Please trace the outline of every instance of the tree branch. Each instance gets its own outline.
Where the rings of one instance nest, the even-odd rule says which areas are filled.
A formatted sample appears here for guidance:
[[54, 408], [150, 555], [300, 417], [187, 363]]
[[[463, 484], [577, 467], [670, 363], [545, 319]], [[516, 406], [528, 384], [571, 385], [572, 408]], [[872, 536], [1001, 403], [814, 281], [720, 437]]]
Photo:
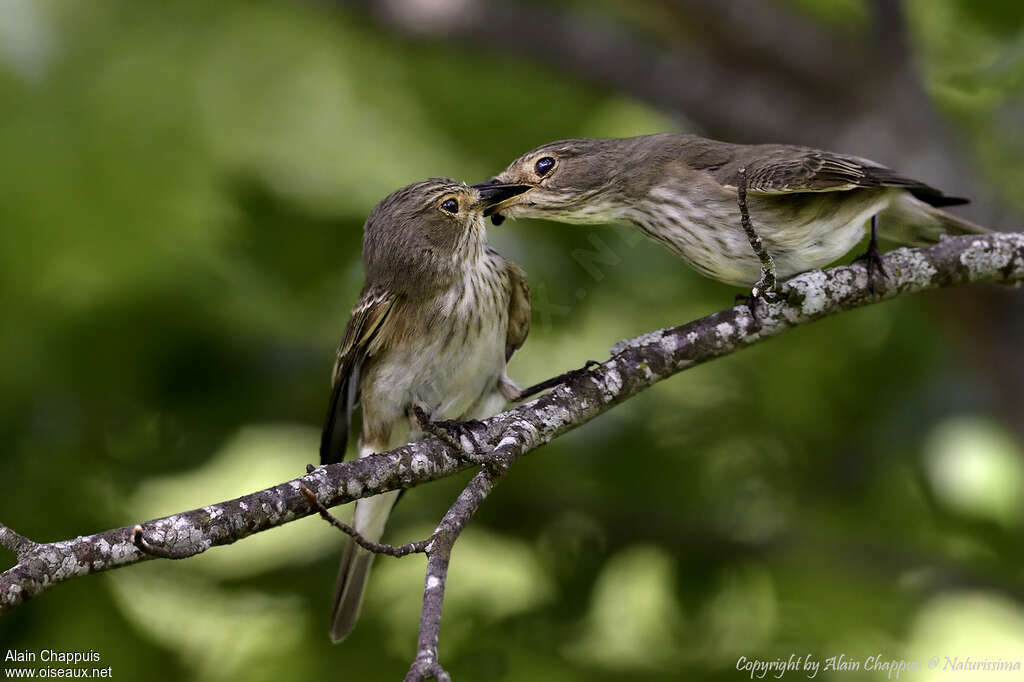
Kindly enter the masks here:
[[19, 560], [22, 561], [33, 552], [38, 549], [38, 545], [32, 541], [0, 523], [0, 545], [15, 553]]
[[451, 554], [455, 542], [469, 520], [505, 473], [508, 467], [483, 466], [471, 480], [445, 515], [426, 548], [428, 559], [425, 582], [423, 603], [416, 656], [405, 678], [405, 682], [418, 682], [435, 678], [441, 682], [450, 682], [450, 675], [439, 663], [438, 648], [443, 600]]
[[304, 485], [300, 485], [300, 491], [307, 500], [319, 513], [324, 520], [353, 539], [358, 545], [370, 552], [378, 554], [384, 554], [395, 557], [400, 557], [415, 553], [425, 553], [433, 537], [399, 546], [369, 540], [354, 528], [331, 515], [327, 508], [317, 500], [315, 494]]
[[[1024, 282], [1024, 234], [999, 233], [948, 238], [928, 249], [900, 249], [886, 255], [883, 262], [889, 277], [879, 295], [870, 293], [866, 268], [859, 264], [805, 273], [780, 286], [778, 300], [760, 305], [755, 318], [747, 305], [737, 306], [678, 327], [654, 331], [614, 345], [611, 359], [585, 372], [578, 372], [548, 394], [483, 421], [476, 438], [490, 450], [487, 462], [465, 488], [422, 550], [429, 556], [417, 657], [407, 678], [414, 680], [447, 675], [436, 659], [444, 586], [452, 544], [480, 504], [516, 459], [588, 421], [661, 380], [708, 360], [725, 356], [796, 327], [842, 311], [916, 292], [977, 282]], [[59, 582], [152, 558], [154, 546], [162, 556], [188, 557], [342, 503], [396, 489], [408, 488], [451, 475], [470, 466], [444, 442], [433, 438], [367, 457], [312, 469], [307, 475], [236, 499], [154, 520], [65, 541], [37, 544], [0, 525], [0, 544], [18, 554], [18, 564], [0, 574], [0, 613], [7, 612]], [[304, 485], [316, 498], [310, 501], [301, 491]]]

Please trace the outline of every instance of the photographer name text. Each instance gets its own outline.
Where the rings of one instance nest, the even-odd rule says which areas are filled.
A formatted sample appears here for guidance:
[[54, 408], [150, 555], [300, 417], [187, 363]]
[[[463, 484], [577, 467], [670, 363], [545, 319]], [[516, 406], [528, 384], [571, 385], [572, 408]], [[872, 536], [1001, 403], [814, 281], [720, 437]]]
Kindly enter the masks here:
[[787, 658], [759, 659], [742, 656], [737, 660], [736, 669], [749, 675], [750, 679], [781, 678], [788, 674], [803, 676], [812, 680], [821, 672], [846, 672], [871, 671], [885, 673], [889, 679], [898, 679], [906, 673], [933, 671], [973, 673], [982, 672], [1000, 673], [1021, 672], [1022, 660], [987, 657], [933, 656], [927, 659], [916, 660], [895, 658], [878, 654], [861, 659], [840, 654], [835, 656], [818, 658], [811, 654], [800, 656], [792, 654]]

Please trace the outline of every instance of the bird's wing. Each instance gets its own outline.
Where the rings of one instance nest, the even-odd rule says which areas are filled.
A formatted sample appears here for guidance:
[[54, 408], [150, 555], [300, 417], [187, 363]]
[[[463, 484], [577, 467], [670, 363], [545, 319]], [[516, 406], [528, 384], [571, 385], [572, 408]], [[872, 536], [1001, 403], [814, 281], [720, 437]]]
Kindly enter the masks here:
[[377, 287], [367, 287], [363, 291], [351, 314], [338, 349], [332, 375], [332, 392], [322, 432], [320, 451], [322, 465], [342, 461], [347, 444], [350, 420], [358, 400], [359, 376], [370, 345], [385, 324], [398, 296], [388, 290]]
[[939, 190], [919, 181], [905, 177], [886, 167], [866, 159], [801, 147], [778, 145], [737, 146], [730, 160], [711, 171], [723, 185], [734, 188], [738, 185], [740, 168], [746, 168], [747, 191], [754, 194], [778, 194], [846, 191], [863, 188], [898, 187], [906, 189], [919, 199], [937, 207], [967, 203], [966, 199], [946, 196]]
[[508, 316], [508, 322], [505, 357], [507, 362], [515, 352], [524, 344], [530, 329], [532, 313], [530, 294], [525, 274], [519, 266], [510, 260], [505, 259], [506, 269], [511, 286]]

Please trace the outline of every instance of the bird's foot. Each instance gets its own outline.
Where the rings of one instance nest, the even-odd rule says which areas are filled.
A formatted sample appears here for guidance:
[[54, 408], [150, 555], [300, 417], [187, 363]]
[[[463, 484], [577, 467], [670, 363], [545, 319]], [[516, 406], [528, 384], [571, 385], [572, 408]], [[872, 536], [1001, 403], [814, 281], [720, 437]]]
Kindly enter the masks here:
[[761, 278], [756, 282], [752, 288], [751, 293], [751, 298], [763, 298], [767, 300], [776, 300], [778, 297], [778, 290], [776, 277], [775, 273], [774, 262], [770, 261], [766, 264], [763, 264]]
[[514, 402], [519, 402], [531, 397], [543, 391], [570, 381], [584, 374], [587, 374], [592, 368], [601, 366], [601, 363], [593, 360], [587, 360], [583, 367], [569, 371], [521, 390], [517, 396], [515, 396]]
[[778, 289], [774, 268], [763, 267], [761, 277], [753, 286], [749, 295], [737, 294], [734, 300], [735, 303], [745, 303], [751, 315], [755, 321], [759, 321], [757, 310], [757, 304], [761, 301], [772, 303], [779, 301], [782, 297]]
[[454, 420], [442, 420], [432, 421], [419, 405], [413, 405], [412, 409], [420, 429], [425, 433], [436, 437], [443, 441], [454, 451], [457, 458], [472, 464], [484, 464], [489, 450], [480, 440], [474, 430], [478, 431], [484, 428], [483, 422], [473, 419], [460, 421]]
[[853, 262], [859, 262], [864, 264], [867, 270], [868, 286], [870, 292], [874, 295], [881, 293], [879, 286], [879, 281], [883, 282], [888, 279], [888, 275], [885, 269], [880, 248], [875, 240], [872, 240], [866, 252], [856, 257]]

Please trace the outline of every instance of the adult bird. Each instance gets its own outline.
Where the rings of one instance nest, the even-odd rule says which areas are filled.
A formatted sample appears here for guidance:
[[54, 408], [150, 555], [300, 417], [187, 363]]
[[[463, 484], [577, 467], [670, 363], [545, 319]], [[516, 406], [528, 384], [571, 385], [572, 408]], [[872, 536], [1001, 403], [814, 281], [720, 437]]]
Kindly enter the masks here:
[[[506, 217], [532, 217], [579, 224], [629, 222], [649, 237], [664, 244], [702, 274], [722, 282], [743, 286], [759, 280], [755, 288], [773, 288], [775, 274], [782, 278], [827, 265], [850, 251], [864, 236], [870, 219], [871, 240], [867, 255], [869, 280], [874, 290], [876, 274], [884, 275], [877, 241], [880, 228], [882, 238], [906, 245], [934, 244], [942, 234], [980, 233], [989, 231], [939, 209], [966, 202], [867, 159], [798, 146], [775, 144], [740, 145], [675, 132], [620, 139], [567, 139], [543, 145], [519, 157], [490, 182], [521, 185], [531, 188], [486, 210], [496, 224]], [[743, 230], [743, 209], [748, 206], [755, 236]], [[760, 237], [766, 254], [756, 254], [755, 237]]]
[[[390, 450], [422, 435], [414, 409], [419, 408], [431, 420], [462, 420], [492, 416], [508, 401], [521, 397], [519, 389], [506, 374], [506, 362], [527, 338], [531, 317], [529, 292], [523, 271], [486, 244], [485, 209], [528, 188], [502, 185], [475, 188], [447, 179], [430, 179], [396, 190], [373, 209], [365, 224], [363, 246], [365, 284], [349, 318], [334, 364], [332, 392], [321, 439], [321, 464], [343, 460], [352, 416], [358, 402], [362, 404], [362, 421], [358, 443], [359, 456]], [[350, 540], [342, 556], [332, 610], [330, 636], [336, 643], [348, 636], [356, 624], [374, 555]], [[353, 525], [364, 538], [378, 542], [399, 492], [395, 491], [356, 501]]]

